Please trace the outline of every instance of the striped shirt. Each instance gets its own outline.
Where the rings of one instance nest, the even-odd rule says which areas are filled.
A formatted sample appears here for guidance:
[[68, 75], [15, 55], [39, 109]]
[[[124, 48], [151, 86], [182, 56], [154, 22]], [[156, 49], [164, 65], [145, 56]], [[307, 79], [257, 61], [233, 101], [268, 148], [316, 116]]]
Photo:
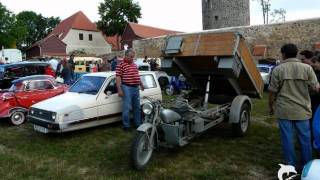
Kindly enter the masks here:
[[136, 64], [134, 63], [128, 63], [126, 59], [126, 57], [121, 63], [117, 65], [116, 70], [116, 75], [117, 77], [121, 77], [121, 80], [122, 84], [133, 85], [140, 85], [141, 80], [140, 79], [139, 72]]

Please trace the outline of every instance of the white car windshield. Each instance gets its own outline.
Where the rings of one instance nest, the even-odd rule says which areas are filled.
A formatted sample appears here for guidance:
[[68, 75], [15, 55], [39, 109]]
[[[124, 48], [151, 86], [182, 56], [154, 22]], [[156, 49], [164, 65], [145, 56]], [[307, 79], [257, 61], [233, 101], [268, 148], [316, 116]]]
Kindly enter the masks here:
[[105, 77], [87, 76], [82, 76], [69, 90], [69, 92], [73, 92], [89, 94], [96, 95], [99, 91], [106, 78]]

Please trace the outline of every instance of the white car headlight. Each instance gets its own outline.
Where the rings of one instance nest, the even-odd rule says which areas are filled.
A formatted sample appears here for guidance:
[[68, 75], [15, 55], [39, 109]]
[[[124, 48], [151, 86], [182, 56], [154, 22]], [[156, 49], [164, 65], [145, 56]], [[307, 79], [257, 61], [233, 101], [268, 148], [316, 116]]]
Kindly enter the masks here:
[[149, 102], [144, 104], [143, 103], [142, 109], [143, 113], [147, 115], [150, 115], [152, 113], [153, 109], [153, 105]]
[[32, 108], [30, 111], [31, 116], [32, 115], [34, 114], [34, 110]]
[[55, 120], [56, 118], [56, 113], [52, 113], [52, 117], [51, 115], [52, 120]]

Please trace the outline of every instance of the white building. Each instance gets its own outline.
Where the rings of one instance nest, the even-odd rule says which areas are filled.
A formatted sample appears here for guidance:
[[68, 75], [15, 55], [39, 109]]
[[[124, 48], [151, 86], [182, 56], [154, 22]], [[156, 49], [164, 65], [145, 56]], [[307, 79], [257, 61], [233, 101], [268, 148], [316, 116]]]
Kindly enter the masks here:
[[98, 56], [99, 55], [110, 53], [112, 48], [110, 44], [108, 44], [103, 35], [101, 31], [98, 30], [95, 24], [90, 21], [82, 11], [80, 11], [62, 21], [48, 36], [55, 35], [66, 44], [66, 54], [69, 54], [74, 51], [83, 51], [87, 54], [94, 55]]

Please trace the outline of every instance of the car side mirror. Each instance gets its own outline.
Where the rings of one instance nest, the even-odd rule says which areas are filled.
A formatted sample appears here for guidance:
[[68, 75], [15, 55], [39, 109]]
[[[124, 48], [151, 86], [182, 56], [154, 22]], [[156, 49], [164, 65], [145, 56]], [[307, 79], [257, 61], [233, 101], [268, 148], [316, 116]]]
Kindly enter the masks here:
[[106, 93], [107, 97], [108, 97], [112, 95], [112, 92], [111, 91], [107, 91]]

